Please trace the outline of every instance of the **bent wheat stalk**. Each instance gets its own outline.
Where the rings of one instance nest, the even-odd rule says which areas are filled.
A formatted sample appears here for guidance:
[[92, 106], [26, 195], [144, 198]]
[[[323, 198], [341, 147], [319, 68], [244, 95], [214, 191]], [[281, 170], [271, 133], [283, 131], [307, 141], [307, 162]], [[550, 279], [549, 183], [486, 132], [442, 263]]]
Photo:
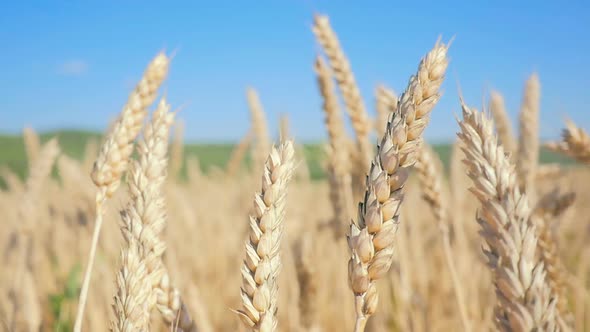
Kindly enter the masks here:
[[159, 53], [148, 66], [143, 77], [131, 94], [120, 116], [112, 129], [108, 134], [106, 140], [103, 144], [93, 168], [91, 177], [98, 190], [96, 196], [96, 217], [88, 260], [81, 290], [74, 328], [74, 332], [81, 332], [85, 306], [100, 233], [103, 221], [102, 216], [104, 202], [115, 193], [119, 186], [122, 175], [127, 169], [128, 160], [133, 150], [133, 142], [141, 129], [147, 112], [147, 107], [152, 104], [156, 97], [157, 90], [165, 78], [168, 72], [169, 60], [165, 54]]
[[277, 279], [281, 268], [280, 250], [286, 202], [287, 185], [291, 178], [294, 167], [294, 149], [291, 141], [285, 141], [277, 148], [273, 147], [265, 164], [262, 179], [262, 191], [255, 195], [253, 212], [249, 219], [249, 235], [246, 245], [246, 253], [241, 270], [242, 280], [241, 296], [243, 308], [235, 311], [239, 316], [244, 324], [250, 331], [263, 332], [275, 331], [277, 327], [277, 302], [278, 284]]
[[562, 132], [562, 141], [558, 142], [550, 142], [545, 145], [547, 148], [555, 152], [561, 153], [588, 165], [590, 165], [590, 137], [583, 129], [576, 126], [571, 120], [566, 120], [566, 126]]
[[358, 221], [351, 224], [348, 236], [348, 245], [351, 252], [348, 269], [349, 284], [354, 294], [356, 315], [355, 332], [364, 331], [368, 318], [375, 313], [378, 302], [378, 295], [375, 282], [386, 275], [392, 263], [394, 238], [399, 224], [399, 211], [403, 198], [404, 185], [415, 162], [422, 138], [423, 131], [428, 123], [430, 113], [440, 97], [439, 91], [448, 64], [447, 57], [447, 45], [437, 42], [435, 46], [420, 63], [416, 76], [412, 76], [406, 90], [400, 98], [398, 110], [391, 114], [385, 133], [377, 148], [377, 152], [366, 180], [366, 190], [363, 201], [359, 206]]
[[526, 194], [520, 194], [514, 169], [504, 152], [503, 147], [497, 143], [492, 121], [483, 114], [471, 109], [462, 103], [463, 120], [459, 121], [461, 131], [458, 135], [465, 145], [464, 150], [466, 157], [465, 162], [468, 174], [474, 185], [471, 189], [472, 194], [482, 203], [477, 215], [477, 221], [482, 227], [481, 234], [487, 246], [483, 251], [488, 259], [488, 264], [494, 275], [497, 299], [495, 310], [495, 321], [497, 328], [503, 331], [552, 331], [557, 328], [558, 314], [555, 309], [556, 301], [545, 279], [546, 271], [542, 261], [535, 255], [538, 239], [534, 223], [529, 218], [531, 212]]

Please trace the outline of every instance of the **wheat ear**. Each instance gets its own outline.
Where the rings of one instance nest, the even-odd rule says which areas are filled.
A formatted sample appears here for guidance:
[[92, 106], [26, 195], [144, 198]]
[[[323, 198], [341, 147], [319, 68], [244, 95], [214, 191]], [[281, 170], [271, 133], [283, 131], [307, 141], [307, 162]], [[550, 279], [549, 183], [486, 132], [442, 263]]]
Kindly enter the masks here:
[[329, 138], [328, 157], [328, 163], [327, 167], [330, 195], [330, 199], [334, 213], [334, 217], [330, 223], [331, 227], [336, 238], [340, 238], [346, 233], [345, 228], [353, 213], [353, 200], [351, 188], [350, 161], [347, 146], [347, 141], [344, 124], [334, 89], [333, 79], [330, 70], [321, 56], [317, 56], [315, 63], [315, 70], [317, 77], [318, 86], [323, 99], [323, 103], [322, 107], [325, 115], [325, 123]]
[[251, 122], [253, 137], [253, 142], [252, 146], [253, 158], [252, 158], [255, 174], [259, 174], [256, 167], [261, 167], [263, 165], [270, 150], [270, 138], [265, 114], [257, 92], [252, 88], [247, 88], [247, 99], [251, 116]]
[[19, 226], [15, 234], [15, 247], [9, 248], [5, 254], [13, 267], [12, 280], [12, 291], [16, 295], [10, 299], [12, 305], [7, 318], [11, 320], [10, 330], [15, 330], [19, 319], [26, 320], [30, 331], [40, 330], [41, 324], [41, 310], [39, 306], [38, 297], [34, 284], [34, 271], [35, 265], [32, 258], [35, 250], [33, 236], [34, 229], [36, 225], [38, 209], [37, 205], [42, 193], [42, 186], [50, 176], [54, 164], [60, 152], [59, 146], [56, 139], [52, 139], [41, 147], [30, 168], [22, 198], [18, 207]]
[[152, 117], [152, 121], [145, 127], [143, 140], [138, 143], [138, 149], [139, 160], [132, 162], [128, 182], [130, 201], [125, 211], [122, 212], [122, 225], [121, 230], [127, 245], [122, 251], [123, 263], [117, 278], [117, 293], [114, 307], [116, 320], [113, 324], [115, 331], [125, 331], [127, 326], [146, 327], [149, 321], [149, 312], [156, 304], [156, 295], [154, 290], [159, 284], [162, 277], [162, 267], [161, 258], [166, 246], [160, 238], [160, 234], [165, 226], [165, 221], [164, 201], [160, 190], [166, 175], [168, 141], [169, 129], [173, 121], [174, 114], [169, 113], [170, 106], [162, 99]]
[[284, 226], [283, 222], [285, 215], [287, 185], [292, 175], [294, 167], [294, 149], [291, 141], [285, 141], [277, 148], [273, 147], [268, 158], [265, 163], [261, 191], [255, 195], [254, 201], [253, 212], [249, 219], [249, 236], [245, 246], [246, 252], [241, 270], [242, 280], [241, 296], [242, 302], [242, 309], [236, 311], [244, 325], [252, 331], [261, 332], [268, 332], [275, 331], [277, 327], [277, 310], [278, 276], [281, 264], [280, 253], [281, 239]]
[[590, 166], [590, 137], [583, 129], [578, 127], [571, 121], [567, 119], [566, 126], [562, 132], [562, 141], [558, 142], [550, 142], [545, 145], [547, 148], [555, 152], [562, 153]]
[[444, 174], [441, 174], [442, 164], [440, 160], [429, 145], [423, 144], [419, 152], [417, 161], [415, 167], [423, 192], [423, 198], [430, 206], [436, 220], [440, 231], [444, 254], [446, 263], [452, 278], [453, 287], [464, 331], [470, 331], [472, 330], [465, 302], [462, 285], [458, 274], [450, 242], [449, 223], [449, 211], [447, 210], [448, 202], [443, 201], [442, 185], [441, 180]]
[[96, 196], [96, 217], [88, 260], [81, 290], [74, 328], [74, 332], [81, 332], [85, 306], [87, 299], [90, 280], [103, 219], [102, 218], [104, 202], [115, 193], [119, 186], [122, 174], [127, 168], [128, 161], [133, 149], [133, 142], [141, 129], [147, 112], [147, 107], [155, 101], [157, 90], [168, 73], [169, 60], [165, 54], [159, 53], [148, 66], [141, 80], [131, 94], [119, 117], [102, 146], [92, 171], [91, 176], [98, 190]]
[[545, 269], [543, 263], [535, 255], [538, 239], [535, 226], [529, 218], [530, 210], [526, 194], [520, 194], [514, 169], [504, 152], [503, 147], [497, 143], [492, 121], [483, 114], [469, 108], [462, 102], [463, 118], [459, 123], [461, 131], [458, 135], [464, 144], [465, 160], [469, 176], [473, 182], [472, 193], [482, 203], [476, 219], [482, 228], [481, 234], [487, 245], [484, 252], [488, 259], [488, 264], [494, 275], [497, 298], [495, 310], [495, 323], [499, 330], [506, 331], [552, 331], [556, 329], [557, 314], [555, 308], [556, 300], [551, 296], [550, 289], [545, 280]]
[[375, 129], [377, 133], [378, 137], [383, 137], [387, 124], [389, 118], [389, 114], [397, 109], [398, 101], [398, 97], [394, 91], [380, 84], [376, 89], [375, 95], [376, 103], [377, 118], [375, 122]]
[[347, 111], [357, 138], [357, 153], [354, 162], [355, 181], [362, 181], [369, 168], [373, 154], [373, 149], [369, 137], [372, 126], [349, 62], [342, 49], [337, 36], [330, 25], [328, 16], [316, 15], [314, 19], [313, 31], [319, 43], [325, 52], [328, 58], [335, 77], [346, 106]]
[[447, 46], [438, 42], [435, 46], [420, 63], [416, 76], [412, 76], [406, 90], [401, 96], [397, 112], [391, 113], [385, 134], [377, 148], [377, 152], [366, 180], [366, 190], [363, 201], [359, 205], [358, 222], [351, 224], [347, 239], [351, 255], [349, 262], [349, 283], [355, 297], [356, 322], [355, 327], [356, 332], [364, 331], [368, 318], [376, 311], [378, 299], [375, 281], [385, 276], [392, 262], [394, 237], [399, 223], [399, 209], [403, 199], [403, 190], [411, 168], [415, 164], [422, 137], [423, 131], [428, 123], [430, 113], [440, 96], [439, 90], [448, 64], [447, 56]]
[[516, 166], [518, 177], [519, 185], [521, 192], [526, 192], [527, 196], [532, 204], [536, 199], [536, 193], [534, 188], [536, 172], [539, 156], [539, 123], [540, 101], [540, 85], [538, 75], [532, 74], [525, 84], [520, 114], [520, 131], [518, 153], [516, 160]]
[[503, 96], [498, 91], [491, 91], [490, 94], [489, 108], [493, 117], [496, 128], [500, 141], [504, 147], [506, 152], [513, 154], [517, 149], [517, 142], [515, 138], [511, 122], [506, 109]]

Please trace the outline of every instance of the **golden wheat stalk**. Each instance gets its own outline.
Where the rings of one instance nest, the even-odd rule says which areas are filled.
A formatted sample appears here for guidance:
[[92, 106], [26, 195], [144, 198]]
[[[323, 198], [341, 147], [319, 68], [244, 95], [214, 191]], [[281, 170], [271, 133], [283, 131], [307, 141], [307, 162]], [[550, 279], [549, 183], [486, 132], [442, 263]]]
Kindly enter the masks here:
[[474, 185], [471, 189], [472, 194], [482, 203], [476, 219], [482, 228], [481, 234], [487, 245], [484, 252], [488, 259], [488, 264], [494, 275], [494, 282], [496, 287], [497, 301], [495, 309], [495, 321], [497, 328], [503, 331], [531, 331], [535, 330], [552, 331], [557, 328], [558, 314], [555, 309], [556, 298], [552, 296], [550, 288], [545, 280], [546, 271], [543, 262], [535, 255], [538, 239], [534, 223], [529, 218], [531, 212], [526, 194], [520, 194], [514, 169], [504, 152], [503, 147], [497, 143], [492, 121], [483, 114], [471, 109], [462, 103], [463, 119], [459, 123], [462, 131], [458, 134], [464, 144], [465, 163]]
[[355, 332], [364, 331], [368, 318], [375, 313], [378, 302], [378, 294], [375, 282], [386, 275], [392, 263], [394, 238], [399, 224], [399, 211], [403, 198], [404, 186], [408, 178], [410, 169], [414, 166], [422, 139], [422, 135], [429, 119], [430, 113], [440, 97], [440, 89], [448, 63], [447, 56], [447, 45], [437, 42], [434, 47], [421, 61], [416, 76], [412, 76], [406, 90], [400, 98], [397, 112], [391, 113], [385, 134], [377, 148], [377, 152], [366, 180], [366, 191], [363, 200], [359, 206], [358, 221], [349, 225], [348, 244], [351, 254], [349, 262], [349, 284], [354, 294], [356, 315]]
[[590, 136], [581, 128], [576, 126], [571, 120], [566, 120], [566, 126], [562, 132], [562, 141], [558, 142], [550, 142], [545, 145], [547, 148], [555, 152], [561, 153], [588, 165], [590, 165]]
[[255, 175], [259, 171], [255, 168], [263, 166], [271, 147], [270, 138], [267, 123], [266, 116], [256, 90], [252, 88], [247, 88], [247, 99], [250, 112], [253, 137], [252, 151], [253, 155], [252, 158]]
[[92, 170], [91, 177], [98, 190], [96, 196], [96, 217], [87, 265], [80, 293], [78, 306], [74, 328], [74, 332], [81, 332], [84, 313], [96, 252], [103, 220], [102, 215], [104, 202], [115, 193], [119, 186], [122, 175], [127, 169], [128, 161], [133, 149], [133, 142], [141, 130], [148, 107], [155, 100], [158, 89], [168, 73], [169, 59], [165, 54], [160, 53], [149, 64], [141, 80], [131, 94], [118, 119], [107, 135]]
[[373, 153], [373, 149], [369, 137], [372, 126], [349, 62], [341, 47], [340, 43], [336, 34], [331, 27], [327, 16], [317, 15], [314, 18], [313, 31], [319, 43], [322, 47], [328, 58], [341, 93], [357, 139], [357, 150], [354, 169], [355, 179], [352, 181], [361, 181], [369, 169]]
[[50, 176], [55, 162], [60, 152], [60, 148], [56, 139], [52, 139], [41, 147], [31, 166], [17, 211], [19, 220], [19, 226], [14, 235], [14, 246], [9, 247], [4, 254], [8, 262], [13, 268], [12, 278], [10, 286], [12, 295], [9, 300], [8, 326], [12, 330], [16, 330], [16, 324], [20, 321], [25, 321], [30, 331], [39, 330], [41, 325], [41, 311], [38, 294], [34, 285], [34, 267], [33, 256], [36, 244], [33, 238], [34, 230], [37, 225], [39, 209], [38, 204], [41, 197], [43, 185]]
[[40, 152], [41, 146], [40, 139], [34, 129], [26, 126], [23, 130], [23, 135], [25, 150], [27, 157], [29, 168], [33, 166]]
[[350, 161], [347, 146], [347, 140], [343, 121], [337, 99], [334, 90], [332, 75], [327, 65], [321, 57], [317, 55], [315, 63], [315, 70], [317, 77], [318, 86], [323, 99], [323, 103], [322, 107], [325, 115], [325, 123], [329, 138], [328, 157], [328, 163], [327, 168], [331, 203], [334, 212], [334, 216], [330, 224], [336, 238], [340, 238], [346, 233], [345, 228], [351, 218], [353, 211], [353, 200], [351, 188]]
[[239, 316], [246, 327], [252, 331], [261, 332], [268, 332], [275, 331], [277, 327], [277, 302], [278, 284], [277, 280], [281, 265], [280, 250], [282, 234], [284, 227], [283, 222], [285, 214], [287, 187], [292, 175], [294, 167], [294, 149], [291, 141], [285, 141], [277, 148], [273, 147], [265, 164], [261, 191], [255, 195], [253, 212], [249, 219], [249, 235], [246, 245], [246, 253], [241, 270], [242, 280], [241, 296], [243, 309], [235, 311]]
[[532, 203], [536, 201], [535, 180], [538, 164], [540, 143], [539, 142], [539, 125], [540, 103], [540, 83], [537, 74], [532, 74], [526, 82], [522, 102], [520, 116], [520, 132], [518, 150], [518, 154], [516, 160], [516, 168], [521, 192], [526, 192], [527, 196]]
[[170, 108], [163, 97], [152, 117], [152, 122], [146, 125], [143, 139], [138, 144], [138, 149], [139, 160], [132, 162], [128, 184], [130, 196], [130, 201], [126, 209], [122, 214], [123, 223], [121, 229], [122, 233], [127, 245], [122, 251], [123, 263], [117, 279], [117, 294], [114, 307], [116, 320], [113, 324], [115, 330], [124, 331], [129, 326], [135, 326], [139, 330], [143, 326], [147, 327], [149, 320], [149, 312], [155, 305], [157, 297], [155, 290], [158, 286], [162, 278], [163, 270], [161, 259], [165, 249], [165, 243], [160, 239], [160, 235], [166, 224], [164, 205], [161, 188], [166, 176], [168, 140], [169, 130], [175, 115], [169, 112]]
[[506, 109], [503, 96], [498, 91], [491, 91], [490, 96], [489, 108], [494, 119], [499, 138], [506, 151], [507, 152], [512, 154], [516, 152], [517, 148], [517, 142], [514, 135], [511, 121], [507, 112]]

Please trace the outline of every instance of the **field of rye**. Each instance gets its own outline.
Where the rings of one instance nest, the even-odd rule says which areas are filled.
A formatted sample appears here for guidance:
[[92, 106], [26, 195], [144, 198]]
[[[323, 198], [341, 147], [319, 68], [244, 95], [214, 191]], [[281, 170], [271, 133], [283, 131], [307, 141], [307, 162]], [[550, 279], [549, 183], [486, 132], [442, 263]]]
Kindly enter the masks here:
[[[489, 102], [481, 111], [472, 106], [476, 101], [462, 99], [456, 106], [458, 135], [446, 164], [422, 138], [438, 100], [452, 52], [450, 43], [439, 40], [417, 63], [400, 95], [381, 85], [375, 90], [376, 112], [367, 111], [349, 62], [326, 16], [316, 15], [312, 30], [322, 51], [309, 68], [316, 77], [329, 140], [323, 144], [320, 165], [326, 177], [311, 180], [304, 147], [290, 136], [287, 118], [280, 120], [280, 140], [272, 141], [261, 100], [253, 87], [246, 91], [251, 114], [250, 131], [234, 146], [226, 164], [203, 173], [198, 156], [185, 155], [180, 130], [170, 135], [176, 119], [175, 107], [160, 93], [172, 60], [166, 53], [157, 54], [100, 143], [87, 143], [81, 159], [69, 157], [55, 139], [43, 140], [31, 129], [23, 131], [28, 170], [24, 180], [13, 170], [2, 168], [3, 187], [0, 192], [0, 247], [4, 267], [0, 271], [0, 326], [7, 331], [203, 331], [582, 331], [590, 329], [589, 273], [590, 269], [590, 169], [590, 136], [574, 123], [566, 122], [559, 142], [541, 142], [539, 137], [540, 79], [533, 73], [524, 84], [519, 121], [513, 129], [500, 92], [489, 92]], [[575, 160], [571, 165], [539, 163], [541, 147]], [[353, 135], [345, 129], [349, 121]]]

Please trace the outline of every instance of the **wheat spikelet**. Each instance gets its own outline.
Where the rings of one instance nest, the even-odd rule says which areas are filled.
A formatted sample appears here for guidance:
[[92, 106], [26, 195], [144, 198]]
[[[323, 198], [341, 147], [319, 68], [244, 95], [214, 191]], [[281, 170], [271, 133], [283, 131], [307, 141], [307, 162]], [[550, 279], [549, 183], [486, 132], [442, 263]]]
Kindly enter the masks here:
[[447, 45], [437, 42], [434, 48], [422, 59], [416, 76], [412, 76], [406, 90], [401, 96], [398, 109], [395, 113], [391, 113], [385, 134], [377, 148], [377, 152], [366, 180], [366, 190], [363, 202], [359, 205], [358, 222], [350, 225], [350, 231], [347, 237], [351, 256], [349, 263], [349, 283], [355, 297], [356, 321], [355, 332], [363, 332], [368, 319], [377, 309], [378, 297], [375, 281], [386, 275], [392, 262], [394, 237], [399, 223], [399, 208], [403, 199], [403, 190], [411, 168], [415, 164], [422, 138], [423, 131], [428, 123], [429, 115], [440, 96], [439, 90], [448, 64], [447, 57]]
[[[139, 142], [138, 147], [139, 160], [132, 162], [128, 184], [130, 196], [130, 201], [126, 209], [122, 214], [122, 234], [128, 246], [122, 249], [123, 264], [117, 279], [117, 294], [114, 307], [117, 321], [112, 324], [122, 331], [125, 326], [145, 326], [149, 320], [149, 312], [156, 302], [156, 294], [154, 290], [160, 283], [163, 271], [161, 257], [165, 249], [165, 245], [159, 237], [165, 226], [165, 215], [163, 198], [160, 191], [166, 175], [168, 137], [174, 114], [169, 113], [169, 106], [163, 98], [153, 115], [151, 123], [146, 125], [143, 140]], [[134, 311], [126, 310], [125, 305], [135, 308], [140, 307], [147, 317], [134, 317]], [[133, 268], [144, 270], [135, 272]]]
[[23, 130], [23, 136], [25, 148], [26, 153], [28, 162], [30, 169], [34, 165], [35, 161], [39, 154], [41, 147], [40, 139], [36, 132], [31, 127], [25, 127]]
[[543, 264], [535, 255], [538, 239], [535, 226], [529, 219], [530, 211], [526, 194], [521, 194], [518, 188], [516, 176], [513, 168], [494, 134], [493, 123], [484, 115], [462, 104], [463, 120], [459, 122], [461, 129], [459, 136], [465, 145], [464, 149], [468, 173], [474, 184], [470, 191], [482, 203], [476, 219], [482, 228], [481, 233], [488, 247], [484, 251], [488, 259], [488, 263], [494, 275], [497, 298], [495, 310], [495, 324], [501, 331], [530, 331], [535, 330], [552, 331], [557, 329], [557, 314], [555, 308], [555, 298], [551, 296], [550, 289], [545, 281], [545, 269]]
[[255, 195], [253, 212], [250, 218], [250, 228], [249, 237], [246, 243], [246, 253], [241, 270], [242, 280], [241, 297], [243, 306], [241, 310], [236, 311], [246, 327], [253, 331], [268, 332], [276, 330], [277, 326], [276, 314], [278, 285], [277, 280], [281, 265], [280, 254], [280, 248], [285, 212], [287, 185], [291, 177], [294, 166], [294, 149], [291, 141], [285, 141], [277, 148], [273, 147], [265, 164], [261, 192]]
[[[345, 104], [355, 132], [357, 140], [357, 155], [354, 161], [355, 164], [353, 181], [362, 181], [369, 168], [373, 152], [369, 137], [372, 126], [354, 76], [349, 63], [342, 49], [337, 36], [331, 27], [327, 16], [317, 15], [314, 18], [313, 31], [319, 43], [322, 47], [330, 61], [330, 65], [333, 71]], [[362, 185], [356, 186], [362, 192]]]
[[233, 177], [238, 173], [241, 167], [253, 137], [252, 131], [250, 129], [242, 138], [238, 144], [234, 147], [232, 151], [226, 167], [226, 174]]
[[506, 110], [503, 96], [498, 91], [490, 91], [490, 97], [489, 108], [493, 117], [496, 128], [500, 141], [504, 147], [505, 151], [512, 154], [517, 151], [517, 144], [510, 119]]
[[[166, 176], [167, 154], [169, 130], [174, 118], [174, 113], [169, 113], [170, 107], [163, 98], [152, 118], [152, 123], [147, 125], [144, 132], [144, 139], [138, 146], [140, 160], [132, 165], [129, 187], [131, 201], [126, 213], [137, 217], [139, 224], [134, 227], [140, 231], [131, 232], [130, 225], [125, 224], [123, 228], [124, 232], [136, 237], [136, 241], [141, 245], [140, 259], [147, 269], [147, 274], [144, 278], [148, 280], [149, 291], [148, 302], [148, 312], [152, 307], [156, 306], [167, 324], [175, 327], [175, 331], [195, 331], [196, 327], [181, 299], [179, 291], [171, 286], [168, 272], [162, 262], [162, 256], [166, 247], [160, 235], [166, 224], [166, 218], [161, 188]], [[179, 318], [178, 325], [174, 325]]]
[[133, 142], [141, 129], [147, 112], [147, 108], [155, 100], [158, 89], [168, 73], [169, 60], [165, 54], [160, 53], [149, 64], [141, 80], [131, 94], [119, 117], [109, 132], [96, 160], [91, 173], [91, 177], [97, 188], [96, 203], [96, 217], [88, 260], [81, 290], [74, 328], [74, 332], [81, 332], [85, 306], [97, 247], [102, 223], [102, 207], [106, 199], [112, 196], [118, 188], [120, 183], [122, 174], [127, 168], [128, 161], [133, 149]]
[[344, 124], [335, 94], [331, 72], [322, 58], [318, 55], [315, 62], [315, 70], [317, 77], [318, 86], [323, 99], [323, 103], [322, 107], [325, 115], [325, 123], [329, 138], [328, 157], [328, 166], [327, 164], [330, 198], [334, 213], [334, 217], [330, 223], [335, 237], [340, 239], [345, 233], [345, 228], [352, 215], [353, 209], [352, 205], [353, 201], [351, 188], [350, 163], [350, 159], [348, 154], [347, 141]]
[[446, 207], [449, 203], [443, 200], [443, 196], [441, 178], [444, 176], [441, 174], [442, 164], [440, 160], [429, 145], [423, 144], [419, 152], [417, 161], [415, 167], [421, 186], [423, 193], [423, 198], [430, 206], [436, 220], [441, 236], [446, 264], [450, 271], [457, 303], [464, 331], [472, 331], [461, 283], [458, 274], [450, 242], [449, 225], [449, 213]]
[[536, 199], [536, 195], [534, 185], [539, 156], [539, 129], [540, 95], [540, 85], [538, 75], [532, 74], [525, 85], [520, 115], [520, 131], [518, 153], [516, 160], [516, 166], [518, 177], [519, 185], [521, 192], [526, 192], [527, 196], [533, 203]]
[[265, 114], [256, 90], [252, 88], [247, 88], [247, 98], [251, 116], [251, 122], [253, 137], [253, 142], [252, 146], [253, 150], [253, 156], [252, 161], [254, 166], [255, 174], [258, 174], [255, 168], [263, 165], [270, 150], [270, 138]]
[[398, 97], [394, 91], [382, 85], [377, 87], [375, 94], [376, 102], [377, 118], [375, 122], [375, 129], [377, 133], [378, 137], [383, 137], [387, 124], [389, 118], [389, 114], [397, 109]]
[[127, 246], [121, 253], [121, 260], [122, 268], [118, 273], [116, 278], [117, 290], [114, 300], [113, 308], [116, 320], [111, 325], [111, 330], [117, 332], [148, 331], [149, 321], [149, 307], [150, 297], [152, 292], [146, 265], [142, 259], [144, 252], [137, 240], [133, 232], [141, 232], [134, 227], [141, 225], [140, 216], [129, 214], [125, 212], [122, 215], [123, 222], [129, 227], [123, 231]]
[[567, 119], [565, 128], [562, 132], [562, 141], [558, 142], [550, 142], [545, 145], [547, 148], [555, 152], [561, 153], [588, 165], [590, 165], [590, 137], [583, 129], [578, 127], [571, 121]]

